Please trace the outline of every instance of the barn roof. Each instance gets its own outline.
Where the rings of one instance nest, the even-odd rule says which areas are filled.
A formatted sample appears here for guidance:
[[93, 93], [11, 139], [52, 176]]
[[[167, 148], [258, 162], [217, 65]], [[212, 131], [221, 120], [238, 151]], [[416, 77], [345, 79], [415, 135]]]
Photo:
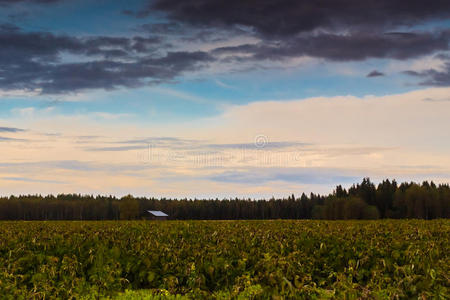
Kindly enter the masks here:
[[161, 211], [157, 211], [149, 210], [147, 211], [154, 216], [159, 217], [167, 217], [168, 215]]

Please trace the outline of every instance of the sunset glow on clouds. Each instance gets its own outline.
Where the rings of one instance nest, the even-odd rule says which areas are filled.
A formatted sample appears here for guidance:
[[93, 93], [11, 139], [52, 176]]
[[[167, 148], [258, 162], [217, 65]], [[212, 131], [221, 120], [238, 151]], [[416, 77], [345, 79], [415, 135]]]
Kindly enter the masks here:
[[316, 98], [284, 101], [268, 101], [227, 107], [220, 115], [167, 125], [132, 122], [128, 116], [105, 117], [100, 114], [57, 116], [52, 113], [46, 116], [30, 114], [26, 122], [21, 114], [9, 120], [8, 126], [22, 122], [24, 129], [2, 128], [3, 161], [0, 165], [2, 186], [18, 193], [23, 187], [39, 193], [81, 191], [87, 193], [126, 193], [132, 191], [137, 194], [211, 196], [217, 194], [229, 197], [238, 194], [256, 196], [281, 195], [287, 190], [325, 190], [338, 183], [350, 184], [365, 176], [376, 178], [392, 177], [417, 180], [430, 178], [439, 182], [449, 180], [450, 160], [448, 153], [450, 149], [449, 135], [450, 121], [446, 116], [450, 108], [449, 89], [430, 89], [397, 95], [361, 98], [353, 97]]
[[[449, 25], [450, 5], [435, 9], [430, 4], [425, 10], [418, 1], [409, 1], [409, 8], [399, 13], [393, 0], [390, 5], [376, 7], [384, 14], [365, 12], [363, 16], [354, 16], [345, 4], [353, 4], [358, 11], [358, 1], [330, 1], [331, 13], [304, 1], [293, 8], [291, 1], [282, 1], [261, 23], [255, 14], [266, 12], [271, 1], [262, 1], [257, 12], [243, 6], [236, 17], [232, 13], [236, 3], [217, 1], [214, 11], [221, 15], [207, 15], [211, 8], [203, 1], [139, 1], [116, 2], [60, 1], [0, 1], [0, 161], [0, 194], [44, 193], [77, 193], [179, 197], [270, 197], [305, 192], [329, 192], [337, 184], [350, 185], [369, 175], [375, 181], [385, 179], [450, 182], [450, 92]], [[86, 13], [83, 25], [76, 15]], [[282, 26], [278, 21], [282, 15], [286, 19]], [[198, 10], [189, 10], [190, 5], [197, 5]], [[298, 23], [298, 17], [306, 18], [304, 23]]]

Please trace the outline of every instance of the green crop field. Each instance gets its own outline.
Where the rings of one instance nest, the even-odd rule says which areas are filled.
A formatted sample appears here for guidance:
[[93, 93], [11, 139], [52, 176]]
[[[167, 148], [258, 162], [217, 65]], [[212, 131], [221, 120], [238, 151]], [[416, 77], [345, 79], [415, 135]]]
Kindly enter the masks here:
[[72, 222], [0, 222], [0, 294], [2, 299], [93, 299], [104, 298], [119, 299], [187, 298], [249, 299], [272, 298], [399, 299], [448, 299], [450, 282], [450, 220], [314, 221], [170, 221], [164, 222], [140, 221]]

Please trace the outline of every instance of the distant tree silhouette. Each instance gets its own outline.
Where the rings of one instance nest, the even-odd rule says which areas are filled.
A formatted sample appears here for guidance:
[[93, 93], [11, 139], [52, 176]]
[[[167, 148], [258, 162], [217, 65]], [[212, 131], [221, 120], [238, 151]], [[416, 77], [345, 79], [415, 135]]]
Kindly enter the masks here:
[[376, 186], [368, 178], [364, 178], [362, 183], [354, 185], [347, 190], [339, 185], [328, 197], [312, 193], [308, 196], [304, 193], [298, 198], [293, 194], [283, 199], [265, 199], [254, 201], [250, 199], [215, 199], [201, 200], [197, 199], [135, 198], [130, 195], [118, 199], [112, 196], [99, 196], [72, 194], [51, 195], [45, 196], [35, 195], [0, 197], [0, 220], [118, 220], [141, 219], [145, 217], [147, 210], [160, 210], [166, 212], [171, 219], [311, 219], [366, 219], [389, 218], [416, 218], [429, 219], [450, 217], [450, 188], [448, 184], [437, 185], [426, 181], [421, 184], [413, 183], [402, 183], [398, 185], [396, 181], [384, 180]]

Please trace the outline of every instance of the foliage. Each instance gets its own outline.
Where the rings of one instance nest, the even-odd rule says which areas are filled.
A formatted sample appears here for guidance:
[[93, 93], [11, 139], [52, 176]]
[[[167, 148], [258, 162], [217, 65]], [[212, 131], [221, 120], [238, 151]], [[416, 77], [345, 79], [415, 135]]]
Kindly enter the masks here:
[[120, 220], [140, 219], [144, 218], [147, 210], [161, 210], [168, 214], [171, 219], [213, 219], [217, 220], [244, 219], [363, 219], [392, 218], [421, 218], [425, 219], [444, 218], [450, 218], [450, 188], [447, 184], [437, 186], [433, 183], [425, 182], [421, 185], [410, 183], [404, 183], [398, 186], [395, 181], [385, 180], [376, 187], [367, 177], [361, 184], [352, 186], [348, 191], [339, 185], [331, 195], [323, 196], [312, 194], [308, 196], [302, 194], [298, 199], [293, 195], [285, 199], [275, 199], [254, 201], [249, 199], [198, 200], [176, 199], [135, 198], [130, 195], [121, 198], [70, 194], [54, 196], [24, 196], [4, 198], [0, 198], [0, 220]]
[[122, 198], [120, 202], [118, 202], [119, 204], [119, 215], [121, 220], [130, 220], [139, 218], [140, 214], [140, 209], [138, 200], [133, 198], [130, 194], [127, 196]]
[[253, 298], [346, 299], [368, 298], [375, 299], [448, 299], [450, 282], [450, 220], [307, 221], [278, 220], [274, 221], [159, 221], [46, 222], [0, 221], [0, 295], [5, 299], [96, 299], [100, 298], [137, 299], [181, 299], [185, 298], [202, 299], [249, 299]]
[[186, 300], [191, 299], [187, 296], [177, 295], [172, 295], [166, 290], [127, 290], [123, 293], [120, 293], [114, 297], [114, 300], [164, 300]]

